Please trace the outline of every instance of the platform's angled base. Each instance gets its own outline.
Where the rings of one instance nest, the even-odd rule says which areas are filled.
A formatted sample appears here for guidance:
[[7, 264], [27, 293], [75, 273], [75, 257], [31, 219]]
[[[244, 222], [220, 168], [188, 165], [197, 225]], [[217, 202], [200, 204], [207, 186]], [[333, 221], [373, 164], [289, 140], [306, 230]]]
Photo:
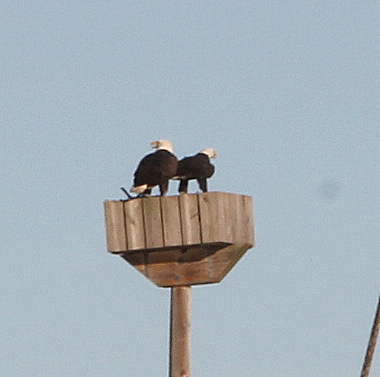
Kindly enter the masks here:
[[185, 249], [176, 249], [172, 248], [166, 251], [162, 251], [146, 250], [140, 253], [127, 253], [120, 255], [139, 271], [157, 285], [163, 287], [215, 283], [220, 282], [223, 278], [241, 257], [252, 245], [247, 244], [237, 245], [225, 244], [221, 244], [192, 246]]

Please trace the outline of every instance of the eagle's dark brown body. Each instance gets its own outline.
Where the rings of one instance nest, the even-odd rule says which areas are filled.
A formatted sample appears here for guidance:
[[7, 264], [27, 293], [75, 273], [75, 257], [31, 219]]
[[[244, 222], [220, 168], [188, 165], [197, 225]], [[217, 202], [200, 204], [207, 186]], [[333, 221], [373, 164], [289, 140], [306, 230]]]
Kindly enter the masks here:
[[186, 193], [188, 189], [188, 181], [196, 179], [202, 192], [207, 192], [207, 179], [211, 177], [214, 174], [215, 168], [210, 162], [210, 157], [203, 153], [197, 153], [196, 155], [183, 158], [178, 163], [178, 168], [176, 173], [175, 178], [180, 180], [178, 191], [181, 192]]
[[[142, 196], [150, 195], [153, 187], [159, 186], [161, 196], [164, 196], [168, 190], [168, 182], [176, 173], [178, 165], [178, 160], [176, 156], [168, 150], [161, 147], [156, 152], [146, 155], [140, 162], [134, 174], [134, 180], [132, 188], [132, 192], [135, 192]], [[170, 143], [170, 150], [172, 150], [172, 146], [169, 141], [161, 141], [153, 142], [152, 144], [159, 147], [164, 143]]]

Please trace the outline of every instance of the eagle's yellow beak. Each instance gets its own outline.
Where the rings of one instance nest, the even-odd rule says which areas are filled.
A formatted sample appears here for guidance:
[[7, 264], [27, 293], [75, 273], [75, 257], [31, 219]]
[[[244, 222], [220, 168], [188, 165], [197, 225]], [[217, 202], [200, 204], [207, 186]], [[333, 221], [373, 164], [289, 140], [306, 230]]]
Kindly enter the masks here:
[[159, 146], [159, 141], [154, 141], [150, 143], [152, 149], [157, 149]]

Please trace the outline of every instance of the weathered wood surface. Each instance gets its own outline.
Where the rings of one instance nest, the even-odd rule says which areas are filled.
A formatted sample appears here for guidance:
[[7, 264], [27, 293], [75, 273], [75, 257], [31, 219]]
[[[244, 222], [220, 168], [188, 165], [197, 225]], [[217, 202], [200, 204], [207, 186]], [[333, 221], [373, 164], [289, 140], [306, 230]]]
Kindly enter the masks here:
[[201, 237], [200, 222], [200, 218], [198, 202], [198, 195], [193, 195], [183, 194], [179, 196], [179, 204], [181, 220], [181, 228], [182, 244], [185, 245], [198, 244], [202, 243]]
[[[145, 234], [144, 223], [143, 208], [140, 202], [136, 200], [131, 200], [126, 207], [123, 202], [116, 202], [125, 214], [125, 226], [126, 238], [128, 241], [127, 246], [125, 250], [138, 250], [146, 248]], [[112, 250], [112, 248], [108, 247], [109, 252], [118, 252]], [[107, 207], [109, 202], [106, 202], [106, 209]]]
[[177, 246], [182, 244], [181, 225], [181, 216], [179, 204], [179, 196], [175, 197], [161, 197], [160, 201], [161, 203], [162, 224], [163, 232], [163, 244], [166, 247]]
[[254, 231], [252, 205], [252, 197], [222, 192], [210, 192], [199, 194], [185, 194], [167, 197], [153, 197], [122, 201], [105, 201], [105, 208], [108, 252], [120, 255], [159, 286], [190, 285], [217, 282], [222, 279], [248, 249], [254, 246]]
[[171, 299], [170, 348], [170, 370], [169, 377], [190, 377], [190, 340], [191, 304], [191, 286], [182, 286], [180, 287], [173, 287], [171, 290]]
[[109, 251], [117, 252], [121, 252], [127, 249], [128, 245], [126, 238], [125, 227], [124, 211], [124, 207], [119, 202], [111, 201], [107, 201], [105, 207], [106, 226], [107, 232], [107, 243]]
[[157, 200], [157, 197], [148, 197], [141, 201], [143, 210], [143, 223], [140, 227], [144, 227], [146, 244], [145, 247], [148, 249], [157, 248], [161, 248], [164, 246], [163, 237], [163, 226], [161, 210], [160, 200]]
[[252, 206], [252, 197], [220, 192], [210, 192], [199, 194], [183, 194], [178, 196], [162, 197], [151, 197], [126, 201], [106, 201], [105, 205], [108, 251], [112, 253], [119, 253], [147, 249], [160, 249], [168, 247], [178, 247], [203, 244], [211, 244], [216, 242], [235, 243], [246, 243], [254, 245]]

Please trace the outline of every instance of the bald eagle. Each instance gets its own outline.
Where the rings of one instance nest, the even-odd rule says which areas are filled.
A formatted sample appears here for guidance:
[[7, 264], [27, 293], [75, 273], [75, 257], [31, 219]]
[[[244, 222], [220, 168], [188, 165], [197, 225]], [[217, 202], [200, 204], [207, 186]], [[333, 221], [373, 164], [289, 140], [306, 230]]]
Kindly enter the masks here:
[[207, 179], [211, 177], [214, 174], [215, 168], [210, 162], [210, 159], [216, 158], [217, 153], [213, 148], [207, 148], [192, 156], [182, 158], [178, 163], [177, 171], [173, 179], [180, 180], [178, 191], [180, 193], [187, 193], [188, 189], [188, 181], [191, 180], [196, 179], [198, 183], [199, 187], [203, 192], [207, 192]]
[[157, 151], [146, 155], [140, 162], [134, 174], [134, 182], [131, 191], [140, 194], [137, 196], [143, 196], [150, 195], [153, 187], [159, 186], [161, 196], [164, 196], [168, 190], [168, 182], [175, 174], [177, 169], [178, 163], [177, 157], [173, 153], [173, 144], [167, 140], [158, 140], [151, 143], [152, 148], [158, 149]]

